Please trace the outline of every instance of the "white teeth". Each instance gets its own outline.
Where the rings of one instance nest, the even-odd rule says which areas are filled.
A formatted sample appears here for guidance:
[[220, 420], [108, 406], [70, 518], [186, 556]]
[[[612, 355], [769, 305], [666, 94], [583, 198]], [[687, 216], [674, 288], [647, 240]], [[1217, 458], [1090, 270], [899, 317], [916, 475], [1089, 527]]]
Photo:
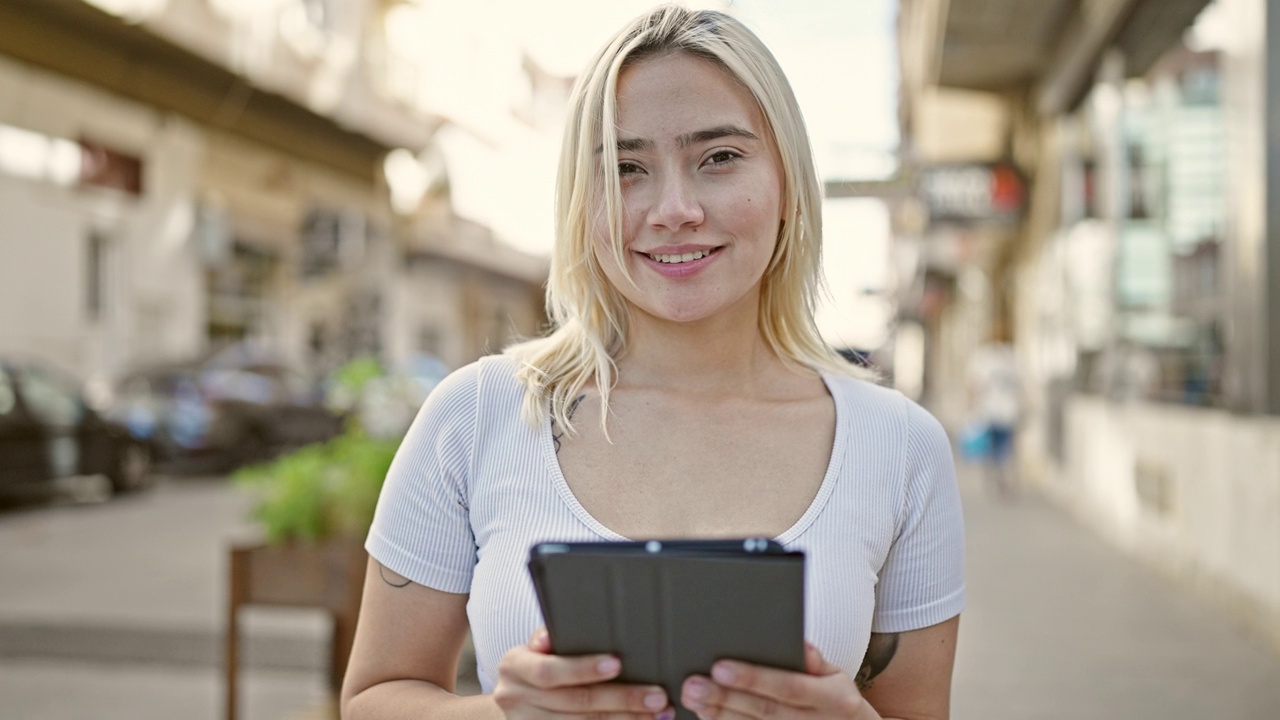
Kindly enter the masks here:
[[681, 254], [649, 254], [649, 257], [661, 263], [674, 264], [682, 263], [700, 259], [709, 255], [711, 251], [698, 251]]

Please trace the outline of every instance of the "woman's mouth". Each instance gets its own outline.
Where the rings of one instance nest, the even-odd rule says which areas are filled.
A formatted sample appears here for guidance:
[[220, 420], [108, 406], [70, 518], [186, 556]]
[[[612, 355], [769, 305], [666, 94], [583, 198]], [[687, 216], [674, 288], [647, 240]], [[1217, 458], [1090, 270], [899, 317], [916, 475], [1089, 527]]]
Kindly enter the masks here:
[[647, 265], [660, 275], [670, 278], [682, 278], [692, 276], [715, 260], [721, 247], [714, 248], [705, 248], [679, 253], [638, 253], [647, 260]]
[[712, 254], [715, 249], [708, 249], [678, 254], [666, 254], [644, 253], [651, 259], [660, 263], [673, 265], [686, 263], [701, 259]]

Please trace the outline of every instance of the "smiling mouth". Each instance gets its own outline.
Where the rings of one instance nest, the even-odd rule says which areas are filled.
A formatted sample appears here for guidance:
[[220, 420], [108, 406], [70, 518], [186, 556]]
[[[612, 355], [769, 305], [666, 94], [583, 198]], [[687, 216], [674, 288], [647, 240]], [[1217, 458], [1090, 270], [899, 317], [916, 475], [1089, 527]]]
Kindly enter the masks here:
[[710, 255], [719, 248], [712, 248], [714, 249], [702, 250], [680, 254], [659, 254], [645, 253], [646, 256], [657, 262], [665, 264], [678, 264], [690, 262], [701, 259]]

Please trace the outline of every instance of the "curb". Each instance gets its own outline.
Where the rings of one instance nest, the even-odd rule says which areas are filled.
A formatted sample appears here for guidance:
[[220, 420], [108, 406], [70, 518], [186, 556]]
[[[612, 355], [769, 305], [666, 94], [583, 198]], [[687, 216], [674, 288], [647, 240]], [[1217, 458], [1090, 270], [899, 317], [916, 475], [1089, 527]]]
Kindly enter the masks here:
[[[83, 660], [110, 663], [222, 667], [224, 656], [224, 639], [222, 634], [206, 630], [161, 629], [94, 625], [23, 623], [0, 623], [0, 658], [11, 659], [30, 658]], [[241, 665], [247, 668], [297, 670], [325, 670], [328, 662], [328, 637], [302, 637], [267, 631], [259, 631], [241, 636]]]
[[[29, 659], [86, 661], [109, 664], [178, 666], [223, 669], [225, 641], [221, 632], [193, 629], [163, 629], [67, 623], [28, 623], [0, 622], [0, 659], [9, 660]], [[310, 637], [259, 629], [241, 636], [241, 668], [327, 672], [330, 652], [328, 636]], [[458, 683], [477, 683], [473, 646], [467, 641], [459, 663]]]

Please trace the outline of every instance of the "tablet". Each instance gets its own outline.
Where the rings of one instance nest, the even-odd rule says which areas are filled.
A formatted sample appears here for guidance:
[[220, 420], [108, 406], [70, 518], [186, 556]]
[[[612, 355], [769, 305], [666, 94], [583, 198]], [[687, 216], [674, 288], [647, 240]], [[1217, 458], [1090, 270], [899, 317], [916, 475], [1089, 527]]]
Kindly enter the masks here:
[[697, 540], [583, 543], [541, 543], [531, 548], [529, 568], [555, 654], [567, 655], [611, 653], [623, 661], [619, 682], [663, 685], [677, 710], [677, 718], [695, 717], [678, 703], [683, 682], [691, 674], [709, 675], [711, 665], [720, 658], [800, 671], [804, 670], [804, 555], [759, 537], [740, 540]]

